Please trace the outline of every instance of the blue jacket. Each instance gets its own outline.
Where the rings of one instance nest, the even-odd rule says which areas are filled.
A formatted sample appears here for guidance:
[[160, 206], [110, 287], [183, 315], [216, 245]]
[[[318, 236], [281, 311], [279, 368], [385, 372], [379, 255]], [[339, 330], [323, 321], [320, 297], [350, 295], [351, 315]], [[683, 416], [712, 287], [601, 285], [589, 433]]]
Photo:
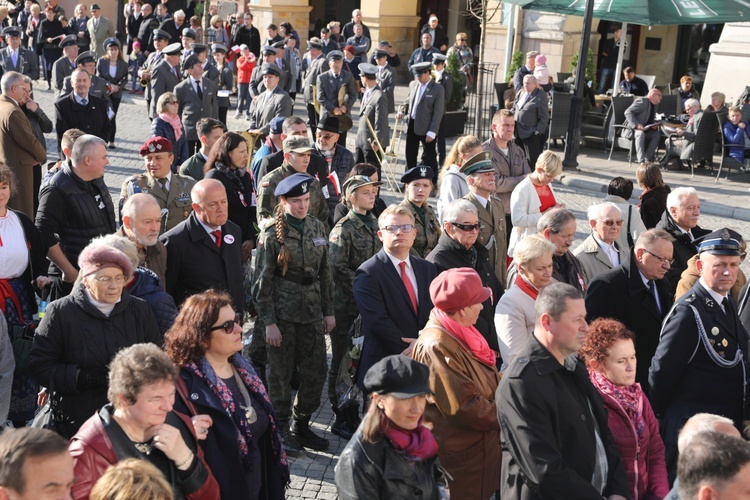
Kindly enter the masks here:
[[728, 155], [742, 164], [744, 160], [745, 150], [744, 146], [745, 144], [745, 137], [750, 137], [747, 122], [744, 129], [739, 127], [728, 121], [723, 126], [723, 132], [727, 144], [735, 144], [743, 147], [730, 147]]
[[155, 117], [151, 124], [151, 137], [159, 136], [164, 137], [172, 143], [174, 156], [171, 170], [175, 174], [179, 166], [189, 158], [187, 137], [183, 126], [182, 134], [179, 141], [176, 141], [173, 127], [170, 124], [158, 117]]
[[134, 271], [135, 278], [128, 288], [129, 293], [134, 296], [142, 299], [147, 302], [153, 312], [160, 331], [163, 335], [172, 325], [178, 313], [173, 297], [164, 291], [158, 275], [149, 269], [144, 267], [139, 267]]

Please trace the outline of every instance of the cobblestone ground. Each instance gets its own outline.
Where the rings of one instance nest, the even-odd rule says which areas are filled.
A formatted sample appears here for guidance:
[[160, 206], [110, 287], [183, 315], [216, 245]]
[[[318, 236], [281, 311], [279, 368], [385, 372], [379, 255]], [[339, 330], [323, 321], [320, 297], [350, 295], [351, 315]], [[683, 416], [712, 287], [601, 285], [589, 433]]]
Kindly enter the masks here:
[[[289, 498], [335, 499], [337, 495], [334, 480], [334, 468], [338, 458], [347, 442], [330, 433], [330, 425], [333, 420], [333, 415], [327, 400], [327, 389], [324, 389], [320, 408], [313, 417], [312, 424], [314, 430], [330, 441], [329, 451], [323, 452], [306, 451], [306, 455], [290, 460], [292, 476], [291, 486], [287, 493]], [[117, 148], [109, 152], [110, 164], [107, 168], [105, 178], [113, 198], [117, 200], [122, 182], [129, 176], [144, 169], [137, 149], [149, 136], [150, 123], [146, 114], [145, 100], [126, 94], [120, 107], [118, 118], [118, 135], [116, 139]], [[590, 234], [586, 218], [586, 208], [601, 199], [602, 194], [561, 185], [556, 183], [554, 187], [559, 198], [577, 216], [578, 226], [574, 248]], [[726, 225], [745, 235], [750, 235], [750, 223], [743, 221], [704, 215], [701, 219], [700, 225], [707, 228], [718, 228]], [[54, 94], [44, 89], [36, 89], [35, 95], [37, 101], [54, 123]], [[229, 130], [241, 130], [246, 128], [246, 122], [232, 118], [234, 111], [229, 109]], [[54, 132], [47, 135], [47, 148], [52, 159], [55, 155], [56, 141]], [[299, 98], [294, 109], [296, 114], [306, 117], [306, 112]], [[403, 102], [407, 91], [404, 86], [396, 90], [397, 102]], [[388, 202], [395, 201], [401, 196], [393, 192], [384, 191], [384, 196]], [[348, 137], [349, 146], [352, 150], [356, 130], [352, 130]], [[742, 266], [745, 273], [750, 273], [750, 267], [746, 261]], [[354, 108], [354, 116], [358, 116], [358, 108]], [[402, 153], [405, 141], [401, 140]], [[449, 140], [448, 148], [453, 143]]]

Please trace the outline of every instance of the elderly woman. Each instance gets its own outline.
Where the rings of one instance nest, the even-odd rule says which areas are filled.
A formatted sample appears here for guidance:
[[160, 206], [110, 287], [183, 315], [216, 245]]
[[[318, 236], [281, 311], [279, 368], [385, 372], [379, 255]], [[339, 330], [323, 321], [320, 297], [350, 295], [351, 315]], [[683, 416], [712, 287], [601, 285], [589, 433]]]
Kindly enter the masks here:
[[74, 460], [75, 482], [72, 489], [73, 499], [88, 499], [92, 488], [109, 466], [130, 458], [145, 460], [156, 466], [170, 485], [176, 498], [192, 500], [219, 498], [219, 486], [203, 458], [190, 417], [172, 411], [175, 400], [175, 381], [178, 370], [163, 351], [155, 345], [147, 343], [133, 345], [118, 352], [110, 366], [110, 383], [107, 392], [108, 403], [92, 415], [72, 438], [69, 450]]
[[434, 210], [428, 203], [433, 184], [434, 172], [431, 167], [424, 165], [419, 165], [406, 171], [399, 180], [404, 184], [405, 199], [399, 204], [414, 213], [416, 236], [410, 253], [416, 257], [425, 258], [436, 245], [440, 234], [440, 226]]
[[465, 174], [461, 172], [461, 166], [469, 159], [482, 152], [482, 145], [480, 140], [472, 135], [466, 135], [458, 138], [446, 157], [446, 160], [438, 176], [439, 194], [437, 205], [438, 217], [441, 223], [444, 221], [443, 215], [444, 207], [453, 200], [465, 197], [469, 193], [469, 189]]
[[496, 354], [474, 325], [485, 303], [492, 300], [493, 291], [484, 285], [476, 271], [465, 267], [447, 270], [438, 276], [429, 287], [434, 307], [429, 320], [415, 344], [412, 357], [430, 367], [430, 388], [433, 394], [427, 397], [425, 421], [431, 428], [438, 444], [441, 463], [453, 478], [451, 488], [463, 498], [489, 499], [499, 487], [501, 452], [499, 445], [500, 431], [494, 400], [500, 376], [496, 368]]
[[536, 164], [544, 145], [544, 134], [547, 129], [549, 121], [549, 100], [547, 94], [532, 74], [528, 74], [523, 77], [523, 85], [516, 96], [513, 108], [515, 119], [515, 141], [520, 147], [525, 149], [529, 160], [529, 164]]
[[711, 94], [711, 103], [706, 107], [706, 111], [709, 111], [717, 113], [727, 113], [728, 109], [726, 105], [726, 95], [721, 92], [715, 92]]
[[226, 29], [224, 20], [218, 15], [213, 15], [209, 21], [208, 36], [209, 42], [229, 46], [230, 42], [229, 36]]
[[79, 255], [79, 280], [70, 295], [50, 303], [38, 328], [28, 360], [29, 374], [40, 384], [50, 389], [54, 404], [54, 416], [61, 432], [68, 436], [75, 434], [83, 422], [106, 403], [108, 383], [108, 365], [118, 351], [133, 344], [147, 342], [161, 344], [162, 340], [153, 313], [146, 302], [133, 296], [123, 288], [131, 278], [134, 270], [130, 261], [120, 250], [96, 244], [90, 244]]
[[652, 229], [659, 223], [666, 208], [667, 197], [671, 190], [664, 182], [659, 166], [651, 162], [644, 162], [639, 165], [636, 170], [636, 179], [639, 186], [643, 191], [639, 198], [640, 202], [638, 207], [643, 221], [647, 229]]
[[229, 95], [234, 87], [234, 78], [232, 70], [229, 65], [227, 59], [227, 54], [228, 50], [226, 45], [219, 43], [212, 44], [212, 54], [216, 67], [219, 72], [218, 89], [219, 94], [217, 98], [219, 115], [218, 118], [222, 123], [226, 123], [227, 113], [230, 106], [230, 100]]
[[551, 186], [553, 179], [562, 173], [562, 160], [553, 152], [548, 150], [541, 154], [536, 163], [534, 171], [522, 180], [513, 190], [510, 201], [511, 219], [513, 226], [508, 247], [508, 255], [514, 257], [514, 246], [524, 238], [537, 232], [537, 224], [542, 215], [549, 210], [555, 208], [565, 208], [564, 204], [558, 202]]
[[358, 500], [371, 499], [390, 500], [406, 498], [418, 498], [431, 499], [447, 498], [447, 479], [440, 466], [437, 442], [429, 429], [422, 424], [427, 395], [431, 393], [428, 367], [403, 355], [392, 355], [384, 358], [370, 368], [364, 378], [364, 384], [367, 391], [372, 393], [372, 400], [366, 415], [356, 432], [343, 451], [335, 468], [335, 480], [340, 500]]
[[693, 85], [693, 81], [692, 77], [686, 75], [680, 78], [680, 87], [675, 88], [671, 90], [671, 95], [679, 95], [681, 100], [681, 104], [685, 104], [688, 99], [693, 99], [700, 100], [700, 96], [699, 92], [695, 89]]
[[590, 380], [601, 396], [608, 414], [608, 424], [627, 476], [632, 499], [663, 499], [669, 492], [663, 442], [659, 433], [659, 426], [648, 399], [635, 379], [636, 373], [636, 353], [634, 345], [634, 334], [618, 321], [604, 318], [592, 321], [579, 355], [585, 362], [589, 372]]
[[499, 347], [503, 362], [501, 371], [505, 370], [516, 356], [524, 349], [528, 342], [528, 337], [533, 333], [535, 322], [535, 303], [540, 291], [552, 282], [553, 264], [553, 255], [557, 248], [555, 244], [539, 235], [532, 235], [520, 242], [517, 247], [518, 252], [514, 258], [514, 262], [518, 272], [514, 282], [500, 299], [496, 307], [494, 320], [498, 338]]
[[124, 59], [120, 41], [116, 37], [112, 37], [105, 40], [104, 47], [106, 51], [105, 55], [101, 57], [97, 63], [97, 75], [107, 82], [109, 95], [112, 106], [112, 110], [115, 115], [111, 120], [112, 123], [111, 134], [108, 140], [110, 149], [115, 149], [116, 121], [116, 117], [122, 98], [122, 88], [127, 84], [128, 76], [128, 64]]
[[173, 173], [176, 173], [178, 168], [189, 156], [188, 152], [187, 137], [179, 115], [179, 105], [178, 100], [175, 94], [171, 92], [165, 92], [159, 98], [157, 102], [157, 110], [158, 116], [154, 118], [151, 124], [151, 137], [165, 137], [173, 144], [173, 161], [171, 169]]
[[438, 272], [442, 273], [452, 268], [471, 268], [479, 275], [483, 286], [488, 288], [492, 293], [486, 300], [475, 324], [476, 328], [495, 353], [499, 353], [499, 349], [494, 322], [494, 311], [498, 301], [502, 295], [504, 288], [493, 269], [488, 249], [478, 241], [480, 223], [476, 206], [468, 200], [458, 199], [448, 203], [444, 213], [443, 231], [437, 245], [425, 259], [434, 263]]
[[167, 355], [181, 368], [177, 385], [180, 396], [174, 404], [177, 411], [192, 415], [205, 457], [220, 486], [222, 499], [282, 499], [289, 474], [286, 455], [281, 442], [281, 423], [277, 420], [264, 386], [250, 362], [242, 356], [242, 327], [229, 295], [210, 290], [190, 297], [186, 300], [174, 325], [165, 338]]

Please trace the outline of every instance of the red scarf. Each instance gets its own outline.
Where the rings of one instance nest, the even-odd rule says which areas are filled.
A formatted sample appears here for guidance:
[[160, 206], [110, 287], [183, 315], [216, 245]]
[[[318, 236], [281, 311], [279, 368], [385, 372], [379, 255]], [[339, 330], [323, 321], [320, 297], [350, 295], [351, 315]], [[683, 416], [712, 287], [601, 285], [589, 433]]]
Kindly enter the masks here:
[[589, 369], [590, 380], [600, 393], [608, 396], [618, 403], [627, 415], [636, 431], [638, 446], [642, 445], [644, 436], [644, 431], [646, 426], [642, 411], [643, 403], [645, 396], [638, 382], [628, 386], [618, 386], [614, 384], [601, 373], [593, 369]]
[[385, 437], [396, 450], [404, 453], [407, 459], [413, 461], [422, 461], [434, 457], [438, 452], [438, 446], [436, 441], [430, 430], [422, 425], [422, 419], [420, 419], [417, 427], [413, 430], [406, 430], [399, 427], [383, 414], [381, 418], [381, 428]]
[[447, 331], [476, 357], [481, 361], [489, 366], [495, 367], [496, 357], [494, 352], [489, 346], [486, 340], [473, 325], [468, 327], [461, 325], [440, 309], [434, 308], [433, 313]]
[[515, 284], [525, 293], [533, 299], [536, 300], [540, 291], [519, 273], [516, 277]]

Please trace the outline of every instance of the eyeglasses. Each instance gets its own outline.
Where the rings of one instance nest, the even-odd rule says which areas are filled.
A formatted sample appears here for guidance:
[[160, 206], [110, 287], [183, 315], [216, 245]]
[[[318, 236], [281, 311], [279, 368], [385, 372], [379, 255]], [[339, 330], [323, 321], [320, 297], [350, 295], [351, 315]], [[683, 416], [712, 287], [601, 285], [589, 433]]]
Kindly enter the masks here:
[[229, 320], [217, 326], [211, 327], [208, 331], [213, 331], [223, 329], [226, 334], [233, 334], [235, 327], [235, 325], [242, 326], [242, 321], [241, 316], [238, 312], [235, 316], [234, 320]]
[[661, 257], [655, 254], [647, 249], [644, 248], [643, 250], [654, 257], [662, 264], [666, 263], [671, 266], [674, 262], [676, 260], [672, 259], [669, 259]]
[[597, 221], [602, 223], [607, 226], [610, 227], [614, 226], [615, 224], [619, 227], [623, 226], [624, 221], [621, 219], [616, 220], [607, 219], [605, 220], [597, 219]]
[[127, 280], [126, 276], [122, 275], [119, 275], [113, 278], [109, 276], [98, 277], [94, 277], [95, 280], [104, 285], [108, 285], [114, 282], [118, 285], [124, 284]]
[[464, 224], [453, 222], [449, 223], [455, 227], [463, 231], [467, 232], [471, 231], [476, 230], [478, 231], [480, 227], [480, 223], [470, 224]]
[[410, 233], [414, 229], [414, 225], [410, 224], [404, 224], [400, 225], [389, 225], [382, 228], [387, 232], [391, 234], [396, 234], [399, 230], [403, 233]]

